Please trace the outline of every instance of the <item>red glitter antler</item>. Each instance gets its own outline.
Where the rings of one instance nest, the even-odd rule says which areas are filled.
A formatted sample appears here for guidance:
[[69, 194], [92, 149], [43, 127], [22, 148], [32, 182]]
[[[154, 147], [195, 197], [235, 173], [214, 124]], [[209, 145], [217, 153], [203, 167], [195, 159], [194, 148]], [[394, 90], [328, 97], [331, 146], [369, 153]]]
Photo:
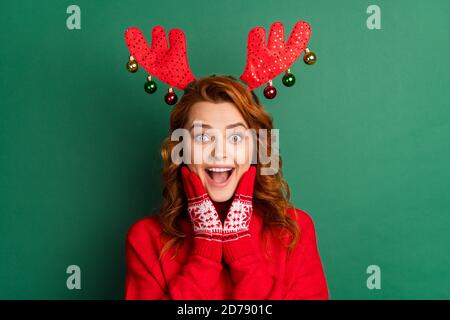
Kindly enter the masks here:
[[[170, 47], [168, 47], [164, 28], [160, 26], [155, 26], [152, 30], [152, 43], [151, 48], [147, 43], [143, 34], [138, 28], [133, 27], [126, 30], [125, 36], [126, 44], [131, 55], [130, 59], [131, 63], [135, 60], [151, 75], [156, 77], [170, 86], [182, 90], [191, 82], [196, 80], [189, 66], [188, 62], [185, 36], [182, 30], [174, 28], [169, 33], [169, 41]], [[136, 64], [133, 69], [128, 65], [129, 71], [134, 72], [138, 69]], [[156, 90], [156, 83], [153, 92], [146, 89], [147, 92], [152, 93]], [[169, 93], [173, 93], [169, 88]]]
[[[240, 79], [246, 82], [251, 90], [267, 83], [271, 84], [271, 80], [283, 72], [288, 70], [293, 63], [297, 60], [305, 49], [307, 54], [310, 50], [306, 48], [310, 37], [311, 29], [309, 23], [302, 21], [298, 21], [295, 25], [286, 44], [284, 38], [284, 25], [280, 22], [276, 22], [271, 25], [267, 46], [266, 43], [266, 33], [264, 27], [257, 27], [252, 29], [248, 35], [247, 60], [245, 70]], [[314, 62], [304, 60], [308, 64], [313, 64]]]

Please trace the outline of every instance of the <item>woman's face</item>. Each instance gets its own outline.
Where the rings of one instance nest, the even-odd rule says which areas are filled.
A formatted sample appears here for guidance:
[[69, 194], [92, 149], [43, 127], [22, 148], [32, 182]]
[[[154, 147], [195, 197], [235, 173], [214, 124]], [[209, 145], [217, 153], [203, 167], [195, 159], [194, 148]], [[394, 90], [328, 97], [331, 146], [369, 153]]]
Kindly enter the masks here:
[[198, 175], [210, 197], [213, 201], [222, 202], [229, 200], [233, 195], [244, 172], [248, 170], [252, 160], [254, 142], [253, 136], [249, 130], [248, 125], [234, 104], [227, 102], [214, 103], [202, 101], [191, 106], [185, 127], [190, 133], [190, 143], [187, 143], [191, 157], [191, 164], [186, 165]]

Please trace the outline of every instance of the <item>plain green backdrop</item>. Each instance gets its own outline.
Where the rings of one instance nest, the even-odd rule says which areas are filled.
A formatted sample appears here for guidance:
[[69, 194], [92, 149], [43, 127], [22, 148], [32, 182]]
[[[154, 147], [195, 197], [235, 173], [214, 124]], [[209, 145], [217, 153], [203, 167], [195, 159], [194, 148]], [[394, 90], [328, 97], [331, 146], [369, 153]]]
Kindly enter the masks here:
[[[450, 298], [450, 236], [449, 103], [450, 1], [266, 1], [37, 1], [0, 2], [0, 94], [0, 299], [123, 299], [125, 270], [124, 243], [127, 230], [135, 220], [157, 212], [161, 196], [159, 147], [168, 130], [170, 107], [163, 102], [163, 94], [167, 86], [157, 80], [160, 89], [152, 96], [144, 92], [145, 71], [130, 75], [125, 69], [128, 53], [124, 39], [125, 28], [136, 26], [150, 39], [152, 26], [161, 25], [168, 30], [175, 27], [185, 30], [190, 64], [197, 77], [214, 73], [240, 75], [245, 67], [247, 32], [259, 24], [267, 29], [276, 21], [284, 22], [286, 37], [297, 20], [306, 20], [312, 25], [312, 35], [309, 45], [318, 54], [318, 62], [311, 67], [298, 60], [291, 68], [298, 81], [291, 89], [281, 85], [281, 76], [274, 80], [279, 95], [273, 100], [264, 99], [261, 87], [256, 92], [272, 115], [279, 130], [285, 177], [290, 185], [295, 205], [309, 213], [315, 222], [319, 247], [332, 299], [413, 299]], [[80, 266], [82, 290], [66, 289], [66, 267], [73, 264]], [[373, 3], [381, 7], [381, 30], [368, 30], [366, 8]], [[71, 3], [81, 7], [81, 30], [68, 30], [66, 9]], [[378, 265], [381, 269], [381, 290], [369, 290], [366, 285], [368, 265]]]

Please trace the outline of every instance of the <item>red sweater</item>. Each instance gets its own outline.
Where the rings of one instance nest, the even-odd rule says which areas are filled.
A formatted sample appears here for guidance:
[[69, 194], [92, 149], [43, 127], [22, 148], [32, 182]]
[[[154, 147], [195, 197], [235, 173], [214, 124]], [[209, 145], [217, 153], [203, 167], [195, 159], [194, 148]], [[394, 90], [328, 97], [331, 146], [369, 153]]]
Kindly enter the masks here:
[[[126, 274], [125, 299], [198, 300], [202, 299], [219, 300], [242, 299], [253, 300], [280, 299], [328, 299], [328, 289], [317, 247], [315, 231], [313, 222], [307, 213], [298, 209], [289, 209], [288, 213], [300, 226], [300, 240], [291, 255], [287, 256], [287, 248], [276, 238], [269, 238], [268, 250], [264, 251], [265, 246], [262, 236], [262, 214], [254, 207], [249, 229], [251, 236], [227, 243], [226, 248], [222, 243], [193, 237], [193, 231], [190, 220], [187, 214], [180, 219], [180, 228], [187, 235], [175, 258], [171, 260], [173, 249], [169, 250], [159, 262], [158, 259], [162, 246], [159, 215], [144, 218], [136, 222], [129, 230], [126, 243]], [[223, 220], [223, 210], [218, 210]], [[267, 257], [263, 252], [269, 252]], [[225, 264], [224, 254], [227, 259]]]

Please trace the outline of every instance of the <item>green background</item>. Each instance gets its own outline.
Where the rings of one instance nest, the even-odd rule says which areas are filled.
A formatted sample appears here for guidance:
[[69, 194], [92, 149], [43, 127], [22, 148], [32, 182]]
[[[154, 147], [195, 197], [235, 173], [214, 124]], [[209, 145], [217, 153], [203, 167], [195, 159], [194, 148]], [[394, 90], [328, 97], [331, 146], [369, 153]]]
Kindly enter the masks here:
[[[124, 284], [124, 241], [127, 230], [135, 220], [157, 212], [161, 196], [159, 147], [168, 130], [169, 108], [163, 101], [164, 84], [158, 81], [160, 89], [152, 97], [144, 92], [145, 71], [130, 75], [125, 68], [128, 55], [123, 36], [127, 27], [138, 26], [150, 40], [152, 26], [161, 25], [168, 30], [177, 26], [185, 31], [191, 68], [198, 77], [216, 73], [240, 75], [245, 67], [247, 32], [259, 24], [267, 29], [273, 21], [283, 21], [287, 36], [297, 20], [309, 21], [313, 29], [309, 45], [318, 55], [318, 63], [311, 67], [298, 60], [292, 68], [298, 82], [290, 89], [281, 85], [281, 76], [274, 80], [279, 95], [273, 100], [264, 99], [261, 88], [256, 90], [279, 128], [285, 176], [291, 188], [295, 205], [309, 213], [315, 222], [320, 251], [332, 299], [413, 299], [450, 298], [449, 248], [450, 240], [449, 99], [450, 1], [177, 1], [30, 1], [0, 2], [0, 80], [0, 299], [122, 299]], [[81, 266], [82, 290], [66, 289], [66, 267], [72, 264]], [[381, 7], [381, 31], [366, 28], [367, 8], [371, 3]], [[81, 7], [81, 30], [68, 30], [66, 9], [71, 3]], [[381, 290], [368, 290], [366, 268], [373, 264], [381, 267]]]

